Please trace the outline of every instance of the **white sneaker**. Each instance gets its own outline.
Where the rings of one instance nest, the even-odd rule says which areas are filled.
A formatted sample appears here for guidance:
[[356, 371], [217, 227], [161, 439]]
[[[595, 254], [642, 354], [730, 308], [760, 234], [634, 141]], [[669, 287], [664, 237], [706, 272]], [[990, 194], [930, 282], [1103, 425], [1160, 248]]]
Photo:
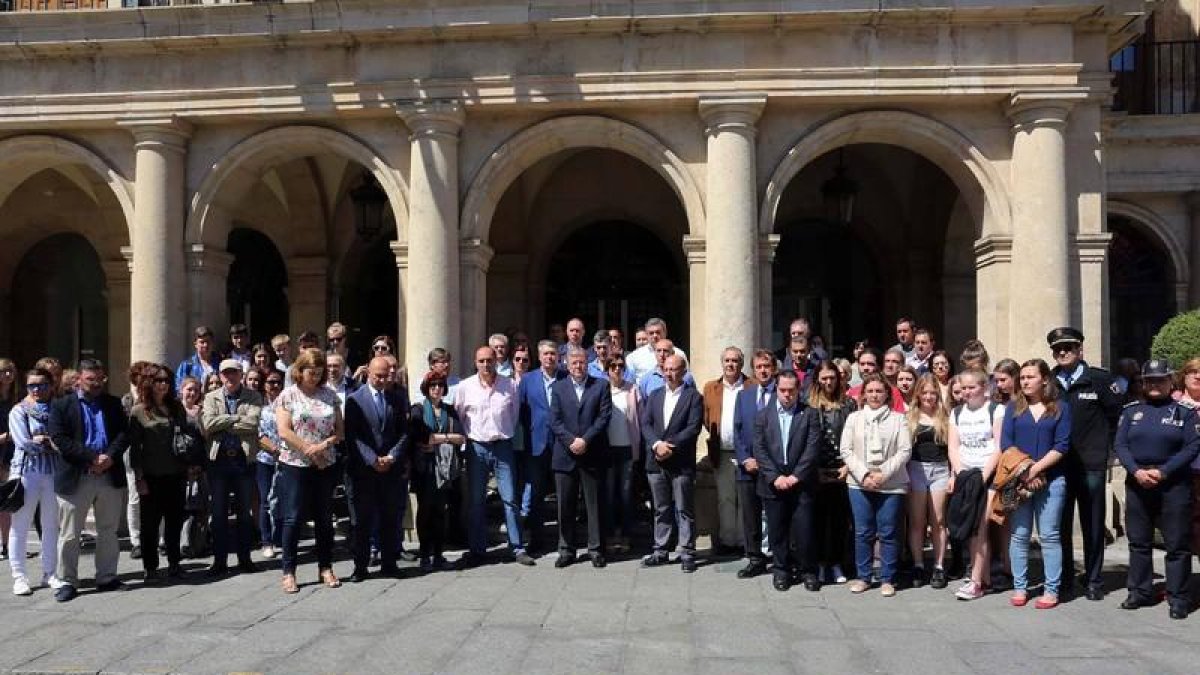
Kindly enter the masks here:
[[25, 576], [19, 576], [14, 579], [13, 590], [14, 595], [21, 596], [28, 596], [32, 594], [32, 590]]
[[65, 584], [54, 575], [43, 576], [42, 585], [47, 587], [53, 590], [57, 590]]
[[841, 584], [847, 583], [847, 578], [844, 574], [840, 565], [832, 565], [832, 572], [834, 580], [834, 583]]
[[276, 555], [276, 550], [272, 545], [268, 544], [262, 547], [261, 552], [261, 556], [266, 559], [273, 559]]

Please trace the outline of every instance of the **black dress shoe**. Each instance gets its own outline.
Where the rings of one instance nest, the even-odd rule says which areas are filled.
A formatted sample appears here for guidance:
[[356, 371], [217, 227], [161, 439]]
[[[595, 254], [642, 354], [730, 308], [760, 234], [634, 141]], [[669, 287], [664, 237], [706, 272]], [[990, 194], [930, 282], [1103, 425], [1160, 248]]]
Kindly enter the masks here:
[[1169, 617], [1173, 620], [1182, 620], [1188, 618], [1188, 608], [1183, 606], [1171, 606], [1169, 612]]
[[931, 574], [930, 583], [931, 587], [935, 589], [944, 589], [948, 585], [946, 573], [944, 569], [935, 567]]
[[1102, 601], [1105, 595], [1102, 587], [1096, 586], [1089, 586], [1086, 591], [1086, 598], [1090, 601]]
[[738, 579], [749, 579], [764, 574], [767, 570], [768, 566], [766, 560], [760, 559], [751, 559], [748, 564], [737, 572]]
[[65, 584], [55, 591], [54, 597], [57, 602], [67, 602], [72, 600], [78, 596], [78, 592], [75, 587], [69, 584]]
[[783, 592], [789, 590], [792, 583], [790, 575], [786, 574], [776, 574], [773, 579], [773, 585], [775, 590]]
[[206, 576], [213, 578], [223, 577], [229, 573], [228, 566], [224, 564], [212, 564], [206, 571]]
[[182, 579], [187, 575], [181, 565], [176, 564], [174, 565], [169, 565], [167, 572], [167, 576], [172, 579]]
[[247, 574], [252, 574], [258, 572], [257, 566], [251, 560], [244, 560], [237, 563], [237, 568], [240, 573]]
[[469, 551], [461, 555], [456, 564], [457, 568], [463, 570], [472, 568], [483, 564], [486, 559], [486, 554], [477, 553]]
[[379, 574], [383, 577], [397, 579], [403, 576], [401, 569], [395, 565], [390, 565], [386, 566], [382, 566]]
[[806, 573], [802, 575], [802, 579], [805, 589], [811, 592], [818, 592], [821, 588], [821, 584], [816, 575], [811, 573]]
[[143, 576], [143, 585], [155, 585], [161, 583], [163, 578], [162, 573], [157, 569], [152, 570], [145, 570]]
[[102, 584], [98, 584], [96, 588], [101, 592], [124, 591], [129, 588], [119, 579], [115, 578]]
[[605, 568], [607, 564], [606, 558], [600, 554], [592, 554], [591, 559], [592, 566], [595, 568]]
[[575, 562], [576, 558], [575, 554], [560, 554], [555, 562], [554, 566], [561, 569], [569, 566]]
[[1121, 602], [1120, 607], [1121, 609], [1130, 610], [1135, 610], [1143, 607], [1150, 606], [1151, 602], [1144, 601], [1131, 593]]
[[651, 567], [664, 566], [669, 564], [669, 557], [665, 554], [651, 554], [644, 557], [641, 562], [641, 567]]
[[683, 558], [681, 561], [681, 568], [684, 573], [694, 573], [697, 569], [697, 564], [695, 558]]
[[365, 581], [369, 578], [369, 572], [365, 569], [356, 567], [348, 579], [353, 583], [361, 583]]

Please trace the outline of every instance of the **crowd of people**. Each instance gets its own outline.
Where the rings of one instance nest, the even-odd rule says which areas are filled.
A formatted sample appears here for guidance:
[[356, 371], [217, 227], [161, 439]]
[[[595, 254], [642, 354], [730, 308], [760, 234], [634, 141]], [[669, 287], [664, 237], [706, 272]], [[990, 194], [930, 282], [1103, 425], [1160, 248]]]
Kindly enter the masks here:
[[[218, 354], [210, 328], [194, 330], [194, 353], [177, 366], [136, 362], [128, 372], [129, 392], [118, 399], [102, 363], [84, 358], [72, 372], [46, 357], [24, 371], [0, 358], [0, 447], [5, 448], [6, 487], [21, 486], [0, 521], [17, 596], [34, 592], [26, 567], [28, 530], [39, 528], [42, 581], [63, 602], [78, 595], [80, 543], [88, 512], [95, 513], [95, 585], [100, 592], [126, 588], [117, 575], [122, 514], [148, 585], [184, 577], [183, 554], [212, 549], [211, 577], [223, 575], [257, 570], [253, 556], [280, 560], [282, 591], [295, 594], [300, 539], [311, 522], [319, 583], [334, 589], [342, 583], [334, 570], [335, 502], [344, 493], [350, 522], [351, 581], [400, 574], [399, 559], [412, 555], [424, 574], [492, 561], [487, 501], [493, 489], [501, 501], [507, 560], [531, 566], [548, 551], [541, 537], [552, 485], [557, 525], [556, 568], [577, 563], [576, 522], [586, 521], [586, 558], [594, 568], [636, 553], [645, 567], [676, 565], [686, 574], [698, 569], [695, 493], [698, 466], [711, 466], [718, 496], [711, 556], [745, 556], [739, 579], [771, 574], [775, 589], [843, 584], [854, 594], [876, 587], [885, 598], [908, 586], [944, 587], [961, 578], [953, 595], [964, 602], [1007, 589], [1011, 605], [1050, 609], [1077, 593], [1073, 533], [1077, 507], [1083, 547], [1078, 590], [1091, 601], [1104, 598], [1103, 554], [1118, 525], [1110, 519], [1110, 490], [1121, 501], [1130, 559], [1125, 610], [1157, 603], [1150, 552], [1156, 526], [1166, 549], [1166, 599], [1172, 619], [1189, 615], [1191, 560], [1200, 544], [1200, 357], [1178, 366], [1154, 358], [1141, 365], [1122, 360], [1115, 375], [1084, 362], [1084, 337], [1076, 328], [1056, 328], [1047, 335], [1049, 359], [991, 361], [984, 344], [972, 339], [955, 358], [936, 347], [934, 334], [904, 317], [896, 322], [897, 344], [883, 351], [861, 340], [847, 360], [830, 354], [804, 318], [793, 322], [782, 350], [724, 348], [719, 378], [699, 384], [661, 319], [649, 319], [627, 351], [620, 329], [599, 330], [587, 345], [584, 322], [576, 317], [534, 344], [521, 331], [494, 334], [473, 352], [470, 377], [456, 378], [447, 350], [432, 349], [413, 401], [391, 337], [372, 339], [369, 358], [352, 359], [345, 325], [329, 325], [324, 346], [313, 331], [250, 346], [245, 325], [231, 326], [228, 347]], [[646, 551], [633, 551], [645, 493], [649, 496], [652, 537]], [[402, 521], [412, 493], [419, 549], [406, 551]], [[460, 525], [466, 549], [453, 565], [444, 555]], [[1040, 594], [1029, 564], [1035, 526], [1041, 561]]]

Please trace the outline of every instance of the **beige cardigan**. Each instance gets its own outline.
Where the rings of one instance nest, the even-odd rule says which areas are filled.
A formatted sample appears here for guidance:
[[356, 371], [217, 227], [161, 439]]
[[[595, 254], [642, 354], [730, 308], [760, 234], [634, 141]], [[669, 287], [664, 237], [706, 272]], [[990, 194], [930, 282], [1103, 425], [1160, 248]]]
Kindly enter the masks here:
[[[855, 489], [864, 489], [861, 483], [870, 469], [877, 469], [883, 474], [884, 482], [878, 492], [900, 494], [907, 492], [909, 482], [906, 465], [911, 455], [911, 439], [905, 415], [888, 409], [877, 411], [864, 408], [851, 413], [844, 426], [840, 446], [840, 456], [849, 469], [846, 481], [849, 487]], [[869, 465], [867, 456], [866, 437], [867, 420], [876, 418], [881, 412], [885, 413], [878, 425], [883, 441], [883, 461], [876, 466]]]
[[253, 463], [257, 455], [259, 423], [263, 400], [260, 394], [243, 385], [236, 408], [236, 414], [231, 415], [226, 412], [224, 388], [219, 388], [205, 395], [202, 405], [201, 422], [202, 431], [209, 447], [208, 457], [211, 462], [216, 460], [220, 445], [218, 436], [222, 431], [234, 434], [239, 440], [246, 463]]

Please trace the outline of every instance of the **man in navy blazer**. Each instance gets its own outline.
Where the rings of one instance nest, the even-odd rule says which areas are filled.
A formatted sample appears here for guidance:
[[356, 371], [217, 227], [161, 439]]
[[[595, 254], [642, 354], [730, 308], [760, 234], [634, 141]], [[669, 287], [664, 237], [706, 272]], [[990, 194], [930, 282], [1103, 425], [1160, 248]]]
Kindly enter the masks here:
[[347, 397], [345, 411], [345, 428], [347, 455], [347, 473], [353, 485], [352, 498], [358, 519], [354, 532], [354, 570], [350, 579], [359, 583], [368, 577], [371, 534], [378, 532], [382, 575], [395, 577], [399, 571], [396, 558], [399, 551], [399, 520], [403, 501], [407, 499], [405, 455], [407, 441], [408, 399], [404, 388], [391, 386], [390, 362], [384, 357], [374, 357], [369, 364], [367, 385], [359, 388]]
[[540, 368], [522, 376], [518, 386], [519, 419], [523, 435], [523, 451], [517, 453], [518, 473], [518, 487], [521, 493], [520, 506], [521, 530], [529, 540], [525, 542], [527, 550], [536, 544], [536, 533], [542, 526], [541, 502], [545, 493], [545, 482], [555, 441], [550, 427], [551, 409], [551, 388], [558, 381], [566, 378], [566, 374], [560, 370], [558, 345], [552, 340], [540, 340], [537, 346]]
[[755, 419], [758, 412], [774, 402], [776, 369], [777, 363], [773, 353], [765, 349], [757, 349], [753, 355], [752, 364], [753, 381], [747, 383], [743, 390], [739, 392], [735, 404], [734, 429], [734, 442], [735, 458], [738, 465], [736, 475], [738, 504], [742, 520], [743, 546], [748, 562], [744, 568], [738, 571], [737, 576], [744, 579], [764, 574], [768, 568], [768, 560], [762, 550], [763, 529], [762, 524], [763, 503], [757, 492], [758, 463], [753, 454]]
[[703, 422], [703, 405], [701, 393], [683, 381], [687, 368], [682, 357], [673, 355], [666, 358], [663, 369], [666, 385], [653, 391], [640, 410], [641, 435], [646, 449], [646, 469], [654, 506], [655, 515], [653, 552], [642, 560], [642, 565], [650, 567], [669, 563], [668, 545], [672, 534], [677, 526], [682, 572], [689, 573], [696, 571], [695, 549], [694, 498], [697, 441]]
[[[793, 572], [797, 568], [806, 588], [812, 592], [821, 588], [815, 572], [811, 540], [812, 536], [814, 494], [817, 483], [817, 466], [820, 449], [820, 424], [799, 399], [800, 386], [798, 374], [786, 369], [777, 377], [775, 402], [760, 410], [755, 419], [754, 457], [758, 465], [758, 492], [766, 508], [769, 540], [774, 562], [774, 587], [781, 592], [791, 587]], [[799, 553], [799, 561], [793, 560], [792, 547], [794, 543]]]
[[558, 380], [552, 387], [550, 426], [554, 439], [552, 464], [557, 492], [559, 535], [559, 556], [555, 567], [564, 568], [575, 560], [575, 531], [577, 498], [582, 483], [588, 526], [588, 548], [593, 567], [605, 568], [605, 543], [602, 519], [606, 506], [604, 490], [608, 460], [607, 428], [611, 414], [611, 399], [608, 382], [588, 375], [587, 352], [580, 347], [570, 346], [566, 353], [568, 377]]

